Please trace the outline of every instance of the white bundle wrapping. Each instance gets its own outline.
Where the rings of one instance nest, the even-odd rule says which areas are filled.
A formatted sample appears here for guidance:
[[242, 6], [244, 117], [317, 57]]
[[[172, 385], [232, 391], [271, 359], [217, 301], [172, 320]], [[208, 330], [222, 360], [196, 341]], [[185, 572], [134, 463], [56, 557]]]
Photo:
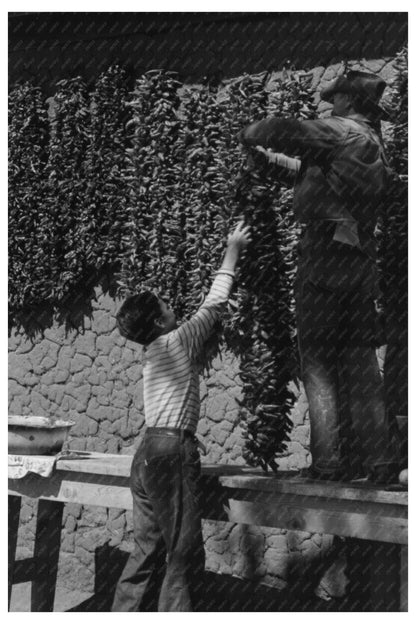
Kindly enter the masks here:
[[37, 474], [43, 477], [49, 477], [52, 473], [58, 457], [57, 455], [53, 456], [18, 455], [8, 454], [8, 477], [11, 479], [19, 479], [25, 477], [29, 472]]

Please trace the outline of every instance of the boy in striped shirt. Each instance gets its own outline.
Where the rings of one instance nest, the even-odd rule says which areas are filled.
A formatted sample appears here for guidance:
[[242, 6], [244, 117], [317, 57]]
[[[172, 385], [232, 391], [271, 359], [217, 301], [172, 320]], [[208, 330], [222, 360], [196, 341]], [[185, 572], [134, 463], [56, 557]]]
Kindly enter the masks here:
[[222, 265], [203, 304], [192, 318], [178, 327], [175, 315], [165, 302], [149, 291], [130, 297], [124, 302], [117, 315], [118, 329], [123, 336], [144, 345], [143, 375], [145, 420], [147, 427], [142, 441], [134, 457], [131, 472], [131, 486], [133, 498], [133, 518], [135, 546], [117, 586], [112, 611], [143, 611], [149, 602], [149, 594], [155, 591], [154, 580], [166, 560], [166, 569], [159, 597], [159, 611], [195, 611], [196, 593], [202, 588], [205, 559], [201, 527], [200, 494], [200, 460], [195, 434], [199, 416], [199, 362], [204, 351], [204, 346], [224, 308], [232, 287], [235, 267], [241, 252], [250, 241], [249, 228], [240, 223], [229, 236]]

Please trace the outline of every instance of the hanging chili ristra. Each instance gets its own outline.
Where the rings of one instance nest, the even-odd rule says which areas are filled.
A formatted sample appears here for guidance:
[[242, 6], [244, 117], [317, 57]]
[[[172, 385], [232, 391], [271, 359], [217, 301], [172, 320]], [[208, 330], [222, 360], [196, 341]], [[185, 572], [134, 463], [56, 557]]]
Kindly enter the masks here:
[[48, 234], [40, 225], [44, 209], [45, 191], [45, 165], [47, 157], [47, 151], [49, 124], [44, 97], [40, 89], [29, 83], [25, 83], [12, 89], [9, 96], [9, 155], [8, 162], [9, 202], [8, 221], [9, 247], [9, 314], [11, 325], [18, 324], [25, 311], [32, 311], [50, 298], [53, 285], [53, 278], [50, 267], [46, 242]]
[[89, 248], [79, 244], [84, 238], [84, 232], [89, 229], [91, 216], [86, 198], [87, 187], [85, 166], [87, 149], [89, 141], [89, 102], [85, 82], [78, 77], [73, 79], [60, 81], [54, 99], [55, 108], [49, 148], [49, 158], [46, 170], [47, 176], [47, 195], [42, 226], [49, 236], [50, 262], [54, 277], [52, 297], [57, 307], [63, 309], [75, 302], [77, 297], [81, 298], [90, 277], [88, 262]]
[[87, 249], [86, 260], [93, 272], [105, 269], [107, 274], [114, 274], [118, 269], [125, 238], [130, 233], [129, 226], [132, 217], [128, 208], [126, 186], [123, 181], [126, 165], [126, 134], [125, 125], [127, 118], [127, 78], [124, 70], [117, 66], [113, 66], [99, 76], [91, 96], [91, 119], [90, 138], [86, 154], [85, 171], [87, 182], [86, 198], [85, 202], [89, 217], [84, 223], [80, 243]]

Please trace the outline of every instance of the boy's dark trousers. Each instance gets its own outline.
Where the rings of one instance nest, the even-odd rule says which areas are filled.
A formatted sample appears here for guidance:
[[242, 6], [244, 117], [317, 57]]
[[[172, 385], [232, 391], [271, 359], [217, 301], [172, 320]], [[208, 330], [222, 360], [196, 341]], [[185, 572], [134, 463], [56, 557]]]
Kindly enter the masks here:
[[[196, 438], [184, 430], [165, 428], [148, 428], [133, 460], [131, 472], [131, 487], [133, 498], [134, 549], [118, 583], [112, 608], [112, 612], [145, 610], [145, 604], [149, 603], [149, 591], [160, 591], [158, 611], [196, 611], [197, 595], [201, 593], [205, 561], [201, 524], [200, 458]], [[162, 584], [155, 590], [153, 581], [160, 565], [166, 558], [166, 570]]]

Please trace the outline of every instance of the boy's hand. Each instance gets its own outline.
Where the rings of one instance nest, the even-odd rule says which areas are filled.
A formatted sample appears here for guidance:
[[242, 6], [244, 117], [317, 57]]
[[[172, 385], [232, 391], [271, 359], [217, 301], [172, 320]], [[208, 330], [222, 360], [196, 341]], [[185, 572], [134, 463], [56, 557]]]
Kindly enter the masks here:
[[251, 234], [249, 226], [245, 225], [243, 221], [240, 221], [234, 230], [234, 231], [229, 234], [227, 243], [227, 247], [236, 249], [240, 251], [246, 248], [251, 241]]

